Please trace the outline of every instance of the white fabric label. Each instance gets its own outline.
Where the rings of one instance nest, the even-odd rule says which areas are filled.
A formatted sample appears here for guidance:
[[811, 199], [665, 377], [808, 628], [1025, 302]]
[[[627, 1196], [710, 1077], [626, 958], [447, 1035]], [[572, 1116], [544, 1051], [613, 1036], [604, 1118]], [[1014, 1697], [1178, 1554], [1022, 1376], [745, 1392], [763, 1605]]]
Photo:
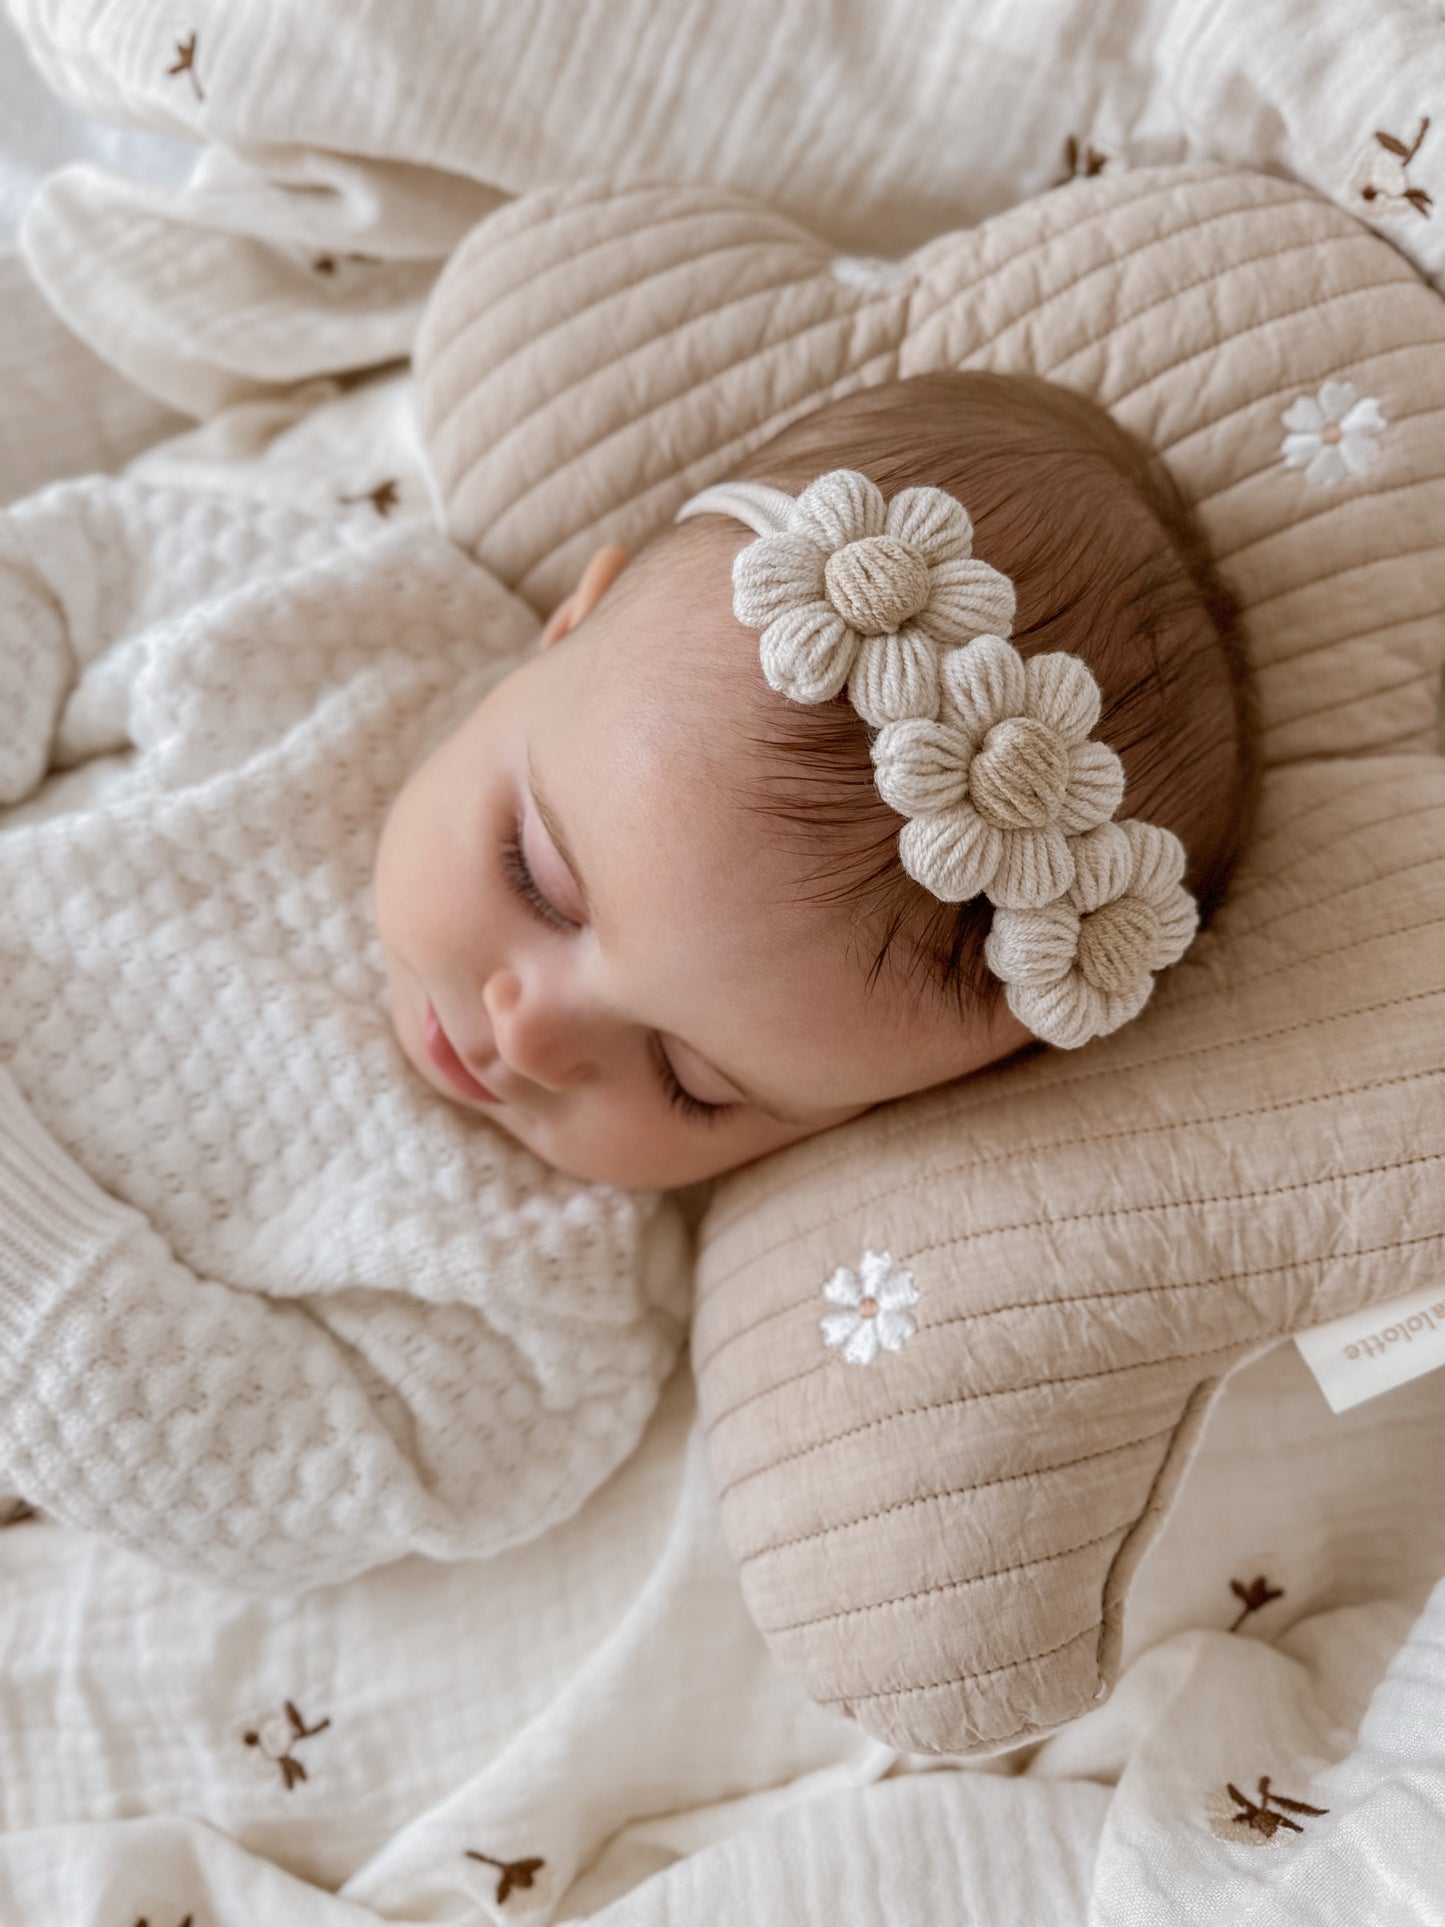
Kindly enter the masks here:
[[1406, 1297], [1345, 1316], [1294, 1335], [1295, 1343], [1333, 1411], [1337, 1414], [1445, 1365], [1445, 1286], [1425, 1287]]

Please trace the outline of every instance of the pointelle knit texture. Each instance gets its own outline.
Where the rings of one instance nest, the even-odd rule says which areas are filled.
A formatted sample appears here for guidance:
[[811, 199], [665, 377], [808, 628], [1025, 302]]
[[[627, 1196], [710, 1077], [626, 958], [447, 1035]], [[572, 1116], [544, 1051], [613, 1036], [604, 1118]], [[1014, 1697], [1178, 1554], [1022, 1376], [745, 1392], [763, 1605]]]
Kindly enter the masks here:
[[437, 1096], [407, 1063], [392, 1034], [370, 896], [371, 865], [386, 810], [410, 772], [537, 637], [535, 614], [431, 529], [362, 512], [325, 520], [232, 498], [95, 479], [52, 487], [0, 518], [0, 1482], [61, 1521], [107, 1534], [173, 1567], [242, 1588], [308, 1588], [414, 1552], [445, 1559], [492, 1553], [573, 1513], [635, 1445], [681, 1342], [688, 1265], [685, 1233], [672, 1203], [557, 1175], [490, 1123]]

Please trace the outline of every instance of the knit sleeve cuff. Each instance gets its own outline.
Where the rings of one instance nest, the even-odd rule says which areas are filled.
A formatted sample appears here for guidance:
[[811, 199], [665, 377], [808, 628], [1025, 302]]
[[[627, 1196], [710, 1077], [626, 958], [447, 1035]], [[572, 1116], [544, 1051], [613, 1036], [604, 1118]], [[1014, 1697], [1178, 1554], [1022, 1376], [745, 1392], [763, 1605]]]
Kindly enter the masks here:
[[72, 1287], [96, 1272], [99, 1257], [133, 1234], [140, 1214], [105, 1194], [43, 1128], [6, 1069], [0, 1066], [0, 1396], [18, 1351], [50, 1305], [66, 1300]]

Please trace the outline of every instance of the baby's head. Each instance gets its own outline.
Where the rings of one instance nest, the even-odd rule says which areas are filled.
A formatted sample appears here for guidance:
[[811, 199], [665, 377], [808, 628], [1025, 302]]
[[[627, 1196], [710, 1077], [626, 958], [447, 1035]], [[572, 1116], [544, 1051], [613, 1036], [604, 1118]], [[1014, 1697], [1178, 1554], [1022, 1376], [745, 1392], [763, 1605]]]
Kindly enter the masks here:
[[[634, 556], [602, 549], [548, 627], [540, 654], [504, 679], [411, 778], [389, 815], [376, 864], [376, 906], [398, 1039], [415, 1068], [439, 1093], [491, 1119], [561, 1171], [629, 1186], [678, 1186], [720, 1172], [909, 1093], [960, 1078], [1038, 1042], [1040, 1000], [1006, 988], [984, 954], [996, 907], [983, 895], [945, 902], [905, 870], [899, 841], [908, 819], [885, 803], [878, 780], [912, 813], [910, 868], [972, 874], [912, 796], [938, 775], [912, 738], [873, 768], [879, 736], [848, 699], [793, 701], [765, 677], [757, 632], [734, 614], [733, 559], [758, 536], [728, 513], [703, 513], [662, 531]], [[817, 410], [748, 458], [740, 476], [794, 495], [832, 470], [859, 471], [890, 500], [907, 488], [941, 488], [969, 511], [975, 557], [1013, 582], [1012, 643], [1024, 658], [1055, 651], [1083, 658], [1103, 694], [1099, 719], [1081, 732], [1122, 759], [1125, 791], [1065, 828], [1116, 816], [1174, 833], [1188, 856], [1182, 883], [1206, 916], [1225, 890], [1255, 790], [1253, 746], [1234, 614], [1166, 477], [1102, 412], [1065, 389], [1018, 378], [948, 373], [872, 388]], [[1118, 945], [1137, 941], [1127, 918], [1094, 943], [1100, 984], [1128, 990]], [[1010, 822], [1017, 745], [994, 756], [989, 805]], [[991, 961], [1010, 976], [1021, 942], [1000, 921]], [[944, 691], [944, 723], [965, 715]]]

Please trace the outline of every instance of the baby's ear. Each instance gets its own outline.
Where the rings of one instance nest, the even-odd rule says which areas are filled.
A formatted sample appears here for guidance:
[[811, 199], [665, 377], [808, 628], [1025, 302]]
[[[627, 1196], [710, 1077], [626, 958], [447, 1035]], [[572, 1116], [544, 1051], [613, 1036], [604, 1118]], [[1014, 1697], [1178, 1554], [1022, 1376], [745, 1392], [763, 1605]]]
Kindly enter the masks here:
[[610, 544], [595, 551], [586, 566], [576, 589], [553, 613], [542, 634], [540, 645], [545, 650], [570, 632], [599, 600], [629, 560], [629, 551], [620, 545]]

